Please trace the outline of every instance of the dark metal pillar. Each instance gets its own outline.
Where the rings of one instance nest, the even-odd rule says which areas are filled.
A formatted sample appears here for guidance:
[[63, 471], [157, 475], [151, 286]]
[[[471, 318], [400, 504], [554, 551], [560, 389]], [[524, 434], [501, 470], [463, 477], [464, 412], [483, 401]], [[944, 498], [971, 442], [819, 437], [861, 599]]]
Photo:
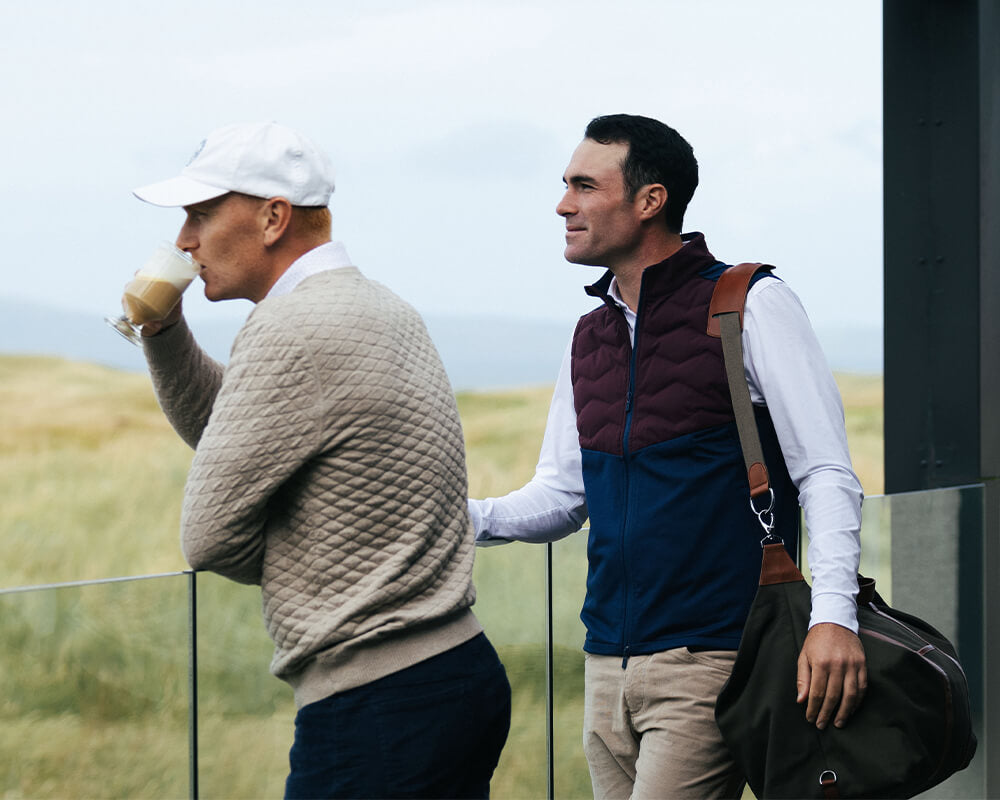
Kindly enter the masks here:
[[976, 0], [885, 0], [884, 7], [885, 379], [886, 492], [891, 493], [953, 485], [979, 480], [979, 294], [980, 240], [979, 187], [980, 161]]
[[960, 558], [954, 587], [960, 598], [962, 619], [977, 623], [959, 646], [964, 660], [974, 664], [983, 726], [980, 744], [985, 796], [1000, 796], [1000, 689], [991, 690], [989, 677], [1000, 665], [1000, 590], [994, 588], [1000, 561], [1000, 253], [1000, 0], [884, 0], [885, 480], [887, 494], [983, 482], [986, 487], [983, 529], [959, 542]]

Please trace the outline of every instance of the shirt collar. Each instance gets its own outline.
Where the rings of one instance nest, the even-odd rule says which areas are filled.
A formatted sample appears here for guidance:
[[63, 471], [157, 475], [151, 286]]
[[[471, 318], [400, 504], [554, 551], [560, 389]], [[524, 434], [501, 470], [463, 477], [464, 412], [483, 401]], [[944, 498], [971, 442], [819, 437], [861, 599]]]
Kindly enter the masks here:
[[634, 344], [634, 334], [636, 319], [637, 317], [636, 312], [632, 311], [621, 297], [618, 287], [617, 278], [613, 276], [607, 290], [609, 297], [620, 309], [623, 313], [629, 330], [630, 337]]
[[608, 289], [608, 295], [617, 305], [623, 309], [628, 310], [628, 306], [622, 298], [619, 291], [617, 277], [612, 276]]
[[342, 242], [328, 242], [306, 252], [290, 265], [271, 288], [266, 297], [271, 298], [280, 297], [290, 293], [306, 278], [323, 271], [345, 267], [353, 265]]

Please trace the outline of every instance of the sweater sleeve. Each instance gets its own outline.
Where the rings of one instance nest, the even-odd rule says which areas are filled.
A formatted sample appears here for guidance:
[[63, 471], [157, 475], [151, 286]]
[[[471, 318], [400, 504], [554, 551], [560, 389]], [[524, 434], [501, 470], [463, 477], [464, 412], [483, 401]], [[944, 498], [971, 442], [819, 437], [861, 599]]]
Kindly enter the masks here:
[[254, 323], [252, 317], [238, 336], [209, 420], [200, 438], [185, 489], [181, 523], [182, 550], [191, 568], [211, 570], [240, 583], [260, 584], [269, 503], [293, 474], [318, 450], [321, 436], [318, 418], [321, 400], [320, 383], [305, 349], [295, 333], [273, 325]]
[[156, 336], [143, 338], [142, 342], [156, 396], [169, 422], [181, 438], [192, 448], [196, 447], [210, 416], [215, 399], [222, 381], [223, 367], [198, 347], [186, 322], [182, 317], [179, 322]]

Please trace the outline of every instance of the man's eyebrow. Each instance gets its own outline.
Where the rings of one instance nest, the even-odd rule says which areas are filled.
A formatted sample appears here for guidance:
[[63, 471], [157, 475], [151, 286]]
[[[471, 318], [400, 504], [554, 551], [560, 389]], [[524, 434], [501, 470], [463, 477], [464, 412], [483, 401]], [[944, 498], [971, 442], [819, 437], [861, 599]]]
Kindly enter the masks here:
[[568, 186], [571, 184], [576, 185], [583, 183], [588, 183], [595, 184], [598, 182], [593, 177], [583, 174], [578, 174], [567, 177], [564, 176], [563, 183]]

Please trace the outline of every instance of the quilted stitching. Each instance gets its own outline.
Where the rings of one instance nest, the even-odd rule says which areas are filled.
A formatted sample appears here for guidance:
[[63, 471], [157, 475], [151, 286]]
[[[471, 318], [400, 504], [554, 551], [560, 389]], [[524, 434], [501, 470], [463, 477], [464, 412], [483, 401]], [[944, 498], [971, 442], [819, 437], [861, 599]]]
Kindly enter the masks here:
[[[264, 616], [276, 649], [271, 671], [280, 676], [294, 672], [315, 653], [334, 646], [347, 647], [459, 612], [475, 602], [471, 574], [474, 551], [467, 512], [467, 481], [462, 430], [450, 383], [419, 315], [390, 291], [351, 268], [324, 272], [307, 279], [290, 295], [260, 302], [238, 336], [198, 445], [186, 488], [182, 518], [182, 545], [192, 567], [216, 571], [238, 581], [262, 584]], [[216, 380], [208, 369], [197, 375], [162, 370], [160, 375], [181, 375], [185, 387], [163, 387], [166, 398], [211, 396]]]
[[[665, 262], [648, 268], [643, 275], [642, 293], [637, 325], [635, 386], [632, 395], [632, 418], [628, 446], [633, 451], [733, 421], [733, 416], [719, 340], [706, 335], [708, 306], [715, 283], [700, 274], [716, 263], [701, 241], [692, 242]], [[632, 352], [622, 311], [604, 305], [581, 318], [573, 342], [573, 383], [581, 447], [621, 456], [626, 417], [625, 408]]]

